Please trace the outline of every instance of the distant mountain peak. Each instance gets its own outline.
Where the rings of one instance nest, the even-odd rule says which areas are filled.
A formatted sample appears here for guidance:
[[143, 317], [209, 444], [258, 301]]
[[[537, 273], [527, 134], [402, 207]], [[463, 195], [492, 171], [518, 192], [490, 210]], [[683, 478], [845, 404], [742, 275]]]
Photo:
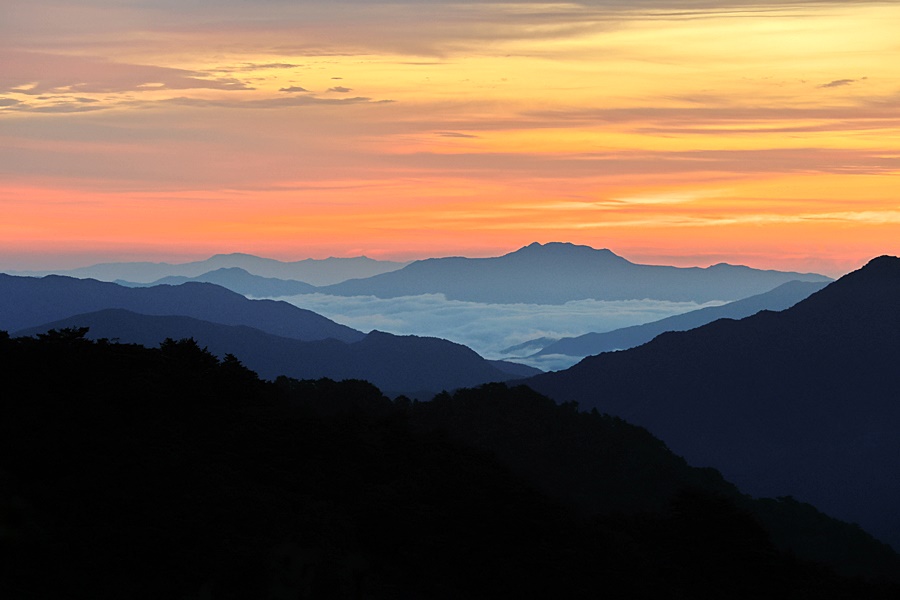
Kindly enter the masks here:
[[208, 272], [200, 276], [206, 276], [219, 273], [224, 274], [235, 274], [253, 276], [250, 272], [243, 268], [239, 267], [221, 267], [214, 270]]
[[596, 249], [590, 246], [571, 243], [572, 242], [549, 242], [545, 243], [533, 242], [519, 249], [518, 251], [535, 251], [540, 250], [549, 251], [553, 250], [562, 251], [582, 251], [603, 252], [612, 253], [607, 249]]
[[708, 269], [636, 264], [606, 249], [561, 242], [540, 243], [535, 242], [502, 256], [479, 258], [449, 257], [420, 260], [400, 269], [366, 278], [347, 281], [319, 289], [322, 293], [344, 296], [374, 296], [382, 298], [442, 293], [447, 299], [491, 303], [559, 304], [577, 300], [631, 300], [652, 299], [702, 302], [735, 300], [768, 291], [792, 279], [822, 281], [831, 281], [822, 275], [757, 270], [746, 267], [727, 267]]
[[227, 258], [234, 258], [236, 257], [251, 258], [255, 259], [262, 258], [252, 254], [240, 252], [235, 252], [231, 253], [218, 253], [212, 256], [208, 260]]
[[543, 244], [539, 242], [534, 242], [507, 255], [508, 256], [518, 255], [523, 256], [545, 255], [560, 256], [590, 256], [593, 258], [606, 258], [628, 262], [624, 258], [605, 248], [601, 249], [597, 249], [590, 246], [576, 244], [569, 242], [549, 242]]

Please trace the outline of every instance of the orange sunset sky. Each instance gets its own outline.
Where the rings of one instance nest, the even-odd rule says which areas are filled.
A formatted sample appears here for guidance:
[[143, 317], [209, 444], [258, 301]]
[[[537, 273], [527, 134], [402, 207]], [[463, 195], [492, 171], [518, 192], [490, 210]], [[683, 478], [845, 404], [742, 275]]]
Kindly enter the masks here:
[[721, 261], [839, 275], [882, 253], [900, 255], [900, 2], [793, 2], [741, 0], [590, 0], [583, 2], [220, 0], [5, 0], [0, 7], [0, 269], [50, 268], [119, 260], [189, 260], [235, 250], [283, 259], [356, 255], [405, 260], [429, 256], [502, 254], [534, 241], [568, 241], [610, 249], [636, 262], [703, 266]]

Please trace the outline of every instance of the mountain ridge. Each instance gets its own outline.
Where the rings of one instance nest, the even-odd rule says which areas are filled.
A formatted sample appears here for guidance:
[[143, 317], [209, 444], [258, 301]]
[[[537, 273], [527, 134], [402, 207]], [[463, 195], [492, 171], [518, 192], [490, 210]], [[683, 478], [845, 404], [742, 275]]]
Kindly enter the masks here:
[[[706, 307], [668, 317], [648, 323], [621, 328], [606, 332], [590, 333], [551, 341], [529, 357], [557, 354], [581, 357], [612, 351], [627, 349], [648, 342], [658, 335], [668, 331], [683, 331], [701, 326], [720, 318], [740, 319], [763, 310], [777, 311], [786, 309], [828, 284], [824, 282], [806, 282], [793, 280], [766, 292], [717, 306]], [[533, 340], [536, 345], [540, 340]], [[521, 345], [527, 346], [529, 341]]]
[[537, 370], [519, 365], [488, 361], [466, 346], [438, 338], [401, 336], [375, 331], [349, 343], [333, 339], [303, 341], [275, 335], [244, 325], [226, 325], [184, 316], [160, 315], [143, 315], [117, 307], [68, 317], [57, 321], [13, 332], [13, 336], [34, 336], [53, 330], [89, 328], [87, 339], [112, 339], [122, 343], [135, 343], [154, 348], [166, 339], [193, 339], [221, 359], [227, 354], [238, 356], [246, 366], [270, 380], [285, 376], [302, 379], [366, 380], [394, 395], [402, 394], [412, 397], [426, 397], [442, 391], [533, 375]]
[[[751, 501], [712, 470], [691, 468], [645, 430], [599, 414], [580, 413], [525, 388], [497, 384], [438, 396], [431, 402], [390, 401], [378, 388], [361, 381], [262, 381], [234, 356], [219, 360], [191, 341], [170, 341], [157, 348], [84, 339], [84, 330], [61, 330], [36, 338], [0, 337], [0, 360], [10, 368], [3, 381], [0, 465], [4, 534], [0, 539], [0, 596], [60, 599], [76, 589], [94, 599], [227, 598], [596, 598], [598, 594], [626, 598], [896, 598], [898, 556], [861, 531], [788, 499]], [[588, 509], [586, 516], [567, 507], [572, 500]]]
[[740, 320], [721, 319], [689, 331], [664, 333], [637, 348], [588, 357], [569, 369], [528, 379], [527, 384], [559, 401], [578, 401], [584, 409], [596, 408], [647, 428], [692, 464], [714, 466], [748, 493], [768, 496], [792, 495], [846, 521], [857, 522], [880, 538], [900, 548], [900, 519], [893, 507], [900, 503], [900, 439], [895, 433], [900, 430], [900, 386], [894, 374], [900, 361], [900, 259], [886, 256], [875, 259], [782, 312], [764, 311]]
[[54, 275], [38, 278], [13, 276], [0, 273], [0, 329], [15, 331], [59, 320], [70, 316], [108, 308], [121, 308], [152, 315], [182, 315], [230, 325], [249, 325], [272, 334], [310, 341], [331, 338], [349, 342], [362, 339], [363, 333], [330, 320], [309, 310], [302, 309], [285, 302], [272, 300], [250, 300], [237, 293], [210, 283], [190, 282], [177, 286], [162, 286], [130, 288], [112, 283]]
[[318, 292], [318, 287], [298, 280], [284, 279], [255, 275], [240, 267], [223, 267], [193, 277], [181, 276], [167, 276], [149, 283], [141, 283], [118, 280], [114, 282], [127, 287], [149, 287], [157, 285], [178, 285], [189, 282], [199, 282], [215, 284], [248, 297], [263, 298], [267, 297], [271, 298]]
[[451, 300], [493, 303], [561, 304], [577, 300], [630, 300], [651, 299], [704, 302], [719, 300], [734, 300], [767, 291], [792, 279], [811, 281], [831, 281], [827, 277], [816, 274], [756, 270], [748, 267], [720, 266], [713, 268], [657, 266], [635, 264], [609, 250], [558, 242], [546, 244], [534, 243], [499, 257], [477, 258], [451, 257], [420, 260], [394, 271], [362, 279], [353, 279], [318, 289], [321, 293], [342, 296], [368, 295], [384, 298], [441, 293]]
[[370, 276], [406, 266], [407, 262], [383, 261], [363, 256], [346, 258], [332, 257], [321, 259], [308, 258], [296, 261], [284, 261], [239, 252], [216, 254], [207, 259], [182, 263], [152, 262], [109, 262], [70, 269], [31, 271], [14, 271], [9, 274], [25, 276], [63, 275], [81, 278], [91, 278], [103, 281], [121, 280], [145, 284], [169, 276], [195, 277], [223, 267], [240, 267], [255, 275], [300, 281], [313, 285], [328, 285], [347, 279]]

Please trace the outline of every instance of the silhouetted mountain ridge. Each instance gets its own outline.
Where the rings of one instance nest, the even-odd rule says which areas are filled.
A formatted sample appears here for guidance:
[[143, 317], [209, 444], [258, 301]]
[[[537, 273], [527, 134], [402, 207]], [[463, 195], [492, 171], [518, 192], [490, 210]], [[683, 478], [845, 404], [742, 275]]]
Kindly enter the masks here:
[[568, 370], [528, 379], [528, 384], [560, 401], [577, 401], [585, 408], [596, 408], [647, 428], [693, 464], [714, 466], [748, 492], [763, 495], [793, 495], [845, 520], [855, 522], [900, 548], [900, 516], [894, 508], [900, 503], [900, 404], [900, 382], [895, 375], [900, 359], [900, 258], [879, 257], [782, 312], [765, 311], [738, 321], [723, 319], [689, 331], [664, 333], [648, 343], [629, 350], [588, 357]]
[[[774, 537], [793, 536], [794, 543], [857, 551], [867, 578], [896, 564], [897, 556], [855, 529], [792, 501], [753, 502], [743, 498], [714, 472], [690, 468], [644, 430], [600, 414], [581, 414], [528, 390], [495, 385], [438, 396], [433, 403], [392, 402], [365, 381], [261, 381], [232, 355], [220, 361], [192, 341], [167, 340], [157, 349], [83, 339], [84, 330], [58, 330], [35, 339], [0, 336], [0, 361], [8, 368], [0, 401], [4, 417], [0, 422], [0, 508], [6, 516], [0, 544], [0, 595], [11, 598], [88, 596], [96, 600], [111, 598], [484, 598], [513, 597], [616, 598], [895, 598], [897, 587], [840, 577], [827, 567], [806, 563], [772, 545]], [[631, 497], [651, 501], [624, 513], [604, 512]], [[576, 498], [593, 516], [574, 513], [564, 506]], [[835, 568], [854, 568], [852, 557], [830, 557]], [[586, 458], [568, 473], [573, 456]]]
[[400, 336], [374, 331], [349, 344], [334, 339], [306, 341], [277, 336], [250, 327], [222, 325], [182, 316], [148, 316], [120, 309], [106, 310], [79, 315], [16, 332], [16, 335], [37, 335], [52, 329], [89, 327], [89, 339], [114, 339], [124, 343], [136, 343], [152, 347], [168, 338], [177, 339], [192, 338], [220, 358], [228, 354], [239, 355], [247, 366], [269, 380], [283, 375], [300, 379], [330, 378], [336, 380], [353, 379], [366, 380], [391, 393], [426, 398], [440, 391], [533, 375], [537, 370], [522, 366], [488, 361], [466, 346], [441, 339], [415, 336]]

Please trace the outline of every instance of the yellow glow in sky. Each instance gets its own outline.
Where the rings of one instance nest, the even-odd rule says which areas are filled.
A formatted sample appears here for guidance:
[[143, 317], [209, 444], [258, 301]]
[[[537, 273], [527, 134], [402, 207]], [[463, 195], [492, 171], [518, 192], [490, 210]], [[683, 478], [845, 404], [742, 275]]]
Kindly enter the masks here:
[[697, 2], [692, 10], [673, 12], [668, 2], [559, 4], [224, 2], [212, 9], [166, 1], [147, 8], [100, 0], [62, 8], [59, 2], [14, 0], [0, 26], [0, 267], [46, 252], [49, 244], [63, 253], [179, 253], [186, 258], [224, 251], [264, 252], [285, 258], [360, 253], [395, 258], [508, 251], [532, 241], [570, 241], [609, 248], [627, 256], [701, 265], [707, 259], [838, 273], [855, 267], [877, 254], [899, 253], [900, 159], [900, 6], [894, 3], [819, 3]]

